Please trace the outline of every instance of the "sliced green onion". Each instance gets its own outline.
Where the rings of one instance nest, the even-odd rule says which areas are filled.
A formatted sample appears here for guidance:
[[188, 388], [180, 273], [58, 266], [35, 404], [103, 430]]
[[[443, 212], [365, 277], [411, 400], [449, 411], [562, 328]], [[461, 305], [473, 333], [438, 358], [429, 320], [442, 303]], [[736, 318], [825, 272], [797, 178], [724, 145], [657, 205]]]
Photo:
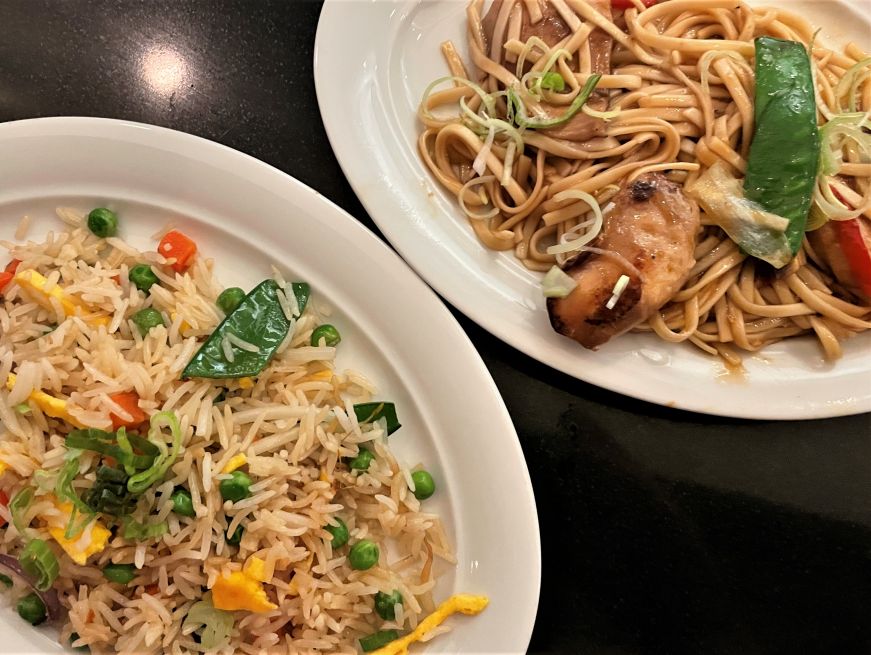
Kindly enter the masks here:
[[565, 87], [565, 81], [562, 75], [557, 72], [546, 72], [541, 76], [539, 84], [540, 88], [560, 92], [564, 91]]
[[17, 413], [24, 415], [29, 414], [31, 411], [29, 404], [25, 402], [18, 404], [13, 407]]
[[20, 490], [10, 501], [8, 506], [13, 520], [14, 525], [19, 534], [24, 535], [26, 530], [29, 526], [29, 521], [25, 523], [23, 515], [31, 505], [34, 497], [34, 488], [28, 486]]
[[[835, 98], [839, 109], [851, 112], [857, 111], [857, 97], [859, 88], [871, 74], [871, 57], [864, 59], [847, 69], [835, 89]], [[846, 96], [848, 100], [847, 108], [841, 107], [841, 99]]]
[[73, 481], [78, 474], [79, 468], [79, 461], [82, 450], [70, 449], [65, 455], [65, 463], [61, 468], [56, 481], [55, 488], [55, 494], [59, 500], [69, 502], [78, 510], [86, 513], [90, 513], [90, 509], [85, 502], [81, 500], [72, 485]]
[[[130, 477], [127, 483], [128, 490], [134, 494], [140, 494], [157, 482], [161, 481], [169, 468], [175, 461], [181, 447], [182, 434], [178, 420], [174, 413], [166, 411], [153, 415], [150, 420], [149, 441], [158, 448], [159, 454], [155, 457], [151, 466], [147, 469]], [[172, 440], [172, 447], [168, 449], [161, 430], [161, 423], [165, 423], [170, 428]]]
[[215, 608], [211, 600], [210, 592], [202, 600], [195, 603], [191, 606], [181, 628], [185, 631], [191, 628], [198, 629], [202, 626], [200, 637], [200, 646], [207, 651], [224, 647], [229, 641], [234, 623], [234, 618], [232, 612]]
[[851, 143], [863, 160], [871, 161], [871, 134], [867, 133], [871, 111], [864, 113], [859, 112], [839, 114], [820, 128], [820, 172], [817, 176], [807, 230], [818, 229], [829, 220], [847, 220], [858, 217], [871, 209], [871, 187], [863, 195], [850, 198], [850, 205], [844, 203], [834, 191], [833, 187], [839, 191], [840, 195], [851, 194], [851, 190], [843, 185], [836, 177], [843, 163], [843, 148]]
[[557, 266], [553, 265], [545, 276], [541, 284], [543, 296], [549, 298], [563, 298], [569, 295], [577, 285], [576, 281]]
[[601, 78], [598, 73], [590, 76], [583, 87], [567, 109], [561, 116], [545, 119], [530, 119], [526, 112], [525, 107], [517, 92], [511, 89], [508, 90], [508, 99], [514, 121], [518, 126], [528, 129], [546, 129], [558, 126], [570, 120], [582, 107], [587, 101]]
[[402, 427], [398, 420], [395, 405], [391, 402], [369, 402], [355, 404], [353, 407], [358, 423], [363, 424], [373, 422], [383, 418], [386, 422], [387, 436]]
[[612, 295], [605, 305], [609, 310], [614, 308], [628, 285], [630, 279], [628, 275], [622, 274], [618, 279], [612, 290]]
[[496, 113], [495, 108], [495, 103], [491, 95], [484, 91], [482, 87], [475, 83], [465, 78], [454, 76], [446, 76], [437, 79], [427, 86], [423, 93], [421, 102], [419, 108], [419, 113], [424, 117], [431, 120], [438, 120], [426, 107], [426, 102], [429, 97], [437, 86], [446, 82], [457, 82], [467, 86], [473, 90], [481, 99], [488, 113], [493, 116]]
[[52, 585], [59, 573], [59, 565], [55, 555], [43, 539], [31, 539], [19, 555], [19, 562], [23, 571], [35, 580], [34, 587], [39, 591], [47, 591]]
[[141, 541], [158, 537], [164, 535], [168, 530], [168, 525], [166, 521], [155, 524], [145, 524], [132, 519], [129, 517], [125, 517], [122, 521], [122, 534], [123, 538], [132, 540]]
[[578, 251], [597, 238], [602, 229], [604, 220], [601, 208], [594, 196], [583, 191], [570, 189], [559, 193], [554, 196], [554, 200], [561, 202], [571, 199], [580, 200], [587, 204], [593, 214], [593, 218], [582, 222], [564, 233], [561, 239], [561, 243], [548, 247], [546, 253], [554, 255], [563, 255], [570, 252]]

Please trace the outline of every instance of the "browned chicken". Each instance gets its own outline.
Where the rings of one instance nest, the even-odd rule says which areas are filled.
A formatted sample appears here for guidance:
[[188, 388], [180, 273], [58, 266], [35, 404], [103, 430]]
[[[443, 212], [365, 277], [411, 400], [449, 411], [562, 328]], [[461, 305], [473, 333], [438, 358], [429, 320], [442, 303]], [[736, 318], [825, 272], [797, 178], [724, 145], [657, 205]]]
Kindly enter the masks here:
[[[637, 269], [636, 273], [617, 257], [597, 254], [583, 254], [565, 270], [578, 284], [566, 298], [549, 298], [547, 304], [551, 323], [555, 331], [577, 341], [587, 348], [594, 349], [614, 337], [626, 332], [648, 318], [663, 305], [680, 289], [695, 262], [694, 251], [696, 237], [700, 224], [698, 205], [683, 193], [681, 187], [657, 173], [644, 175], [623, 188], [614, 200], [615, 206], [605, 218], [602, 233], [594, 245], [600, 249], [616, 253]], [[629, 276], [629, 282], [613, 307], [609, 309], [607, 304], [621, 275]]]
[[[572, 31], [556, 9], [547, 0], [539, 0], [542, 11], [542, 19], [532, 24], [526, 6], [522, 6], [521, 41], [525, 41], [534, 36], [539, 38], [552, 47], [571, 35]], [[550, 137], [577, 142], [583, 142], [595, 137], [602, 136], [605, 132], [605, 124], [603, 120], [579, 112], [564, 124], [540, 132]], [[611, 74], [611, 53], [614, 41], [608, 34], [597, 28], [590, 33], [591, 67], [593, 72], [604, 74]], [[482, 25], [486, 44], [491, 43], [497, 19], [503, 5], [503, 0], [494, 0], [482, 21]], [[608, 102], [606, 91], [596, 91], [587, 103], [591, 108], [600, 111], [606, 110]], [[557, 117], [566, 111], [566, 106], [557, 106], [542, 102], [538, 107], [545, 117]], [[610, 0], [589, 0], [590, 4], [606, 17], [611, 18]], [[501, 52], [499, 62], [505, 64], [505, 53]]]

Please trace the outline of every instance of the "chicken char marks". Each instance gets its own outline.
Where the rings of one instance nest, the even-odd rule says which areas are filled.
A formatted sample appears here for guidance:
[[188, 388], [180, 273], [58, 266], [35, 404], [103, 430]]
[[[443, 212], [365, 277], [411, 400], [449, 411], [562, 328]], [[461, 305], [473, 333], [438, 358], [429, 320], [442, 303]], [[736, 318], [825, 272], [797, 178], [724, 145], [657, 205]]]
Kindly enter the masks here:
[[[527, 9], [522, 5], [521, 41], [525, 42], [533, 36], [538, 37], [549, 46], [553, 47], [571, 35], [572, 31], [556, 9], [547, 0], [539, 0], [543, 18], [535, 23], [531, 22]], [[606, 126], [604, 120], [579, 112], [563, 125], [540, 131], [545, 135], [558, 139], [576, 142], [582, 142], [604, 135]], [[611, 74], [611, 53], [613, 45], [613, 38], [602, 30], [597, 28], [590, 33], [589, 40], [592, 73]], [[503, 8], [503, 0], [494, 0], [482, 21], [482, 27], [489, 52], [499, 15]], [[593, 109], [600, 111], [606, 110], [608, 104], [607, 91], [595, 91], [587, 103]], [[540, 102], [538, 106], [544, 116], [552, 118], [558, 117], [566, 111], [567, 105], [558, 106]], [[606, 17], [611, 18], [610, 0], [588, 0], [589, 4]], [[514, 65], [506, 63], [504, 50], [495, 59], [514, 73]]]
[[[626, 332], [647, 319], [662, 306], [681, 288], [695, 262], [694, 247], [700, 224], [698, 205], [684, 194], [680, 186], [669, 181], [660, 173], [645, 174], [625, 186], [614, 199], [614, 207], [605, 218], [601, 235], [594, 244], [599, 249], [616, 253], [637, 268], [635, 273], [617, 256], [583, 253], [564, 270], [577, 282], [576, 288], [564, 298], [551, 298], [546, 302], [553, 330], [577, 341], [587, 348], [594, 349], [614, 337]], [[630, 281], [612, 308], [606, 306], [621, 275], [629, 275]]]

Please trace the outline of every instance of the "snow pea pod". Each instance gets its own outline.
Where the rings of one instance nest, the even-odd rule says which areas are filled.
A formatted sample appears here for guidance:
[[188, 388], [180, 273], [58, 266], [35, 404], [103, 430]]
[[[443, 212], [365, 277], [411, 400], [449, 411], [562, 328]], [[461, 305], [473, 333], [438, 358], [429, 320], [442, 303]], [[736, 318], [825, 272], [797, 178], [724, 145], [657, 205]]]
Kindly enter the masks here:
[[819, 163], [820, 140], [811, 65], [807, 50], [802, 43], [768, 37], [760, 37], [755, 40], [756, 55], [755, 132], [751, 145], [744, 184], [745, 196], [763, 207], [767, 211], [789, 220], [785, 234], [793, 256], [798, 252], [804, 234]]
[[[182, 373], [182, 378], [198, 377], [209, 378], [237, 378], [257, 375], [265, 368], [286, 336], [290, 326], [277, 295], [279, 289], [275, 280], [269, 279], [256, 286], [222, 322], [208, 338], [194, 355]], [[298, 311], [293, 318], [301, 314], [308, 300], [310, 289], [308, 283], [294, 283], [288, 286], [296, 300]], [[233, 346], [231, 362], [224, 354], [223, 339], [231, 334], [241, 340], [257, 347], [256, 353]]]

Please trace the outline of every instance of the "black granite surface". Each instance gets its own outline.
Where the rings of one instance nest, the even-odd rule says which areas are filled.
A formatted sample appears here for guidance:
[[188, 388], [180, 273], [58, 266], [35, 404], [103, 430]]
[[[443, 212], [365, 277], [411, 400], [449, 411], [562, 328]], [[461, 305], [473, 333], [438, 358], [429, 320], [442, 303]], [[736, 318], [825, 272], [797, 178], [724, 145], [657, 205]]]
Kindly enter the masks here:
[[[457, 317], [486, 362], [512, 413], [528, 463], [539, 506], [544, 564], [539, 614], [530, 653], [665, 654], [845, 654], [871, 652], [871, 425], [868, 415], [799, 423], [751, 422], [707, 417], [658, 407], [607, 392], [550, 370], [502, 343], [457, 313]], [[260, 158], [317, 189], [377, 232], [342, 175], [321, 125], [312, 78], [312, 53], [320, 3], [277, 0], [0, 0], [0, 121], [42, 116], [79, 115], [123, 118], [166, 126], [212, 139]], [[147, 63], [168, 61], [182, 62], [169, 79], [145, 78]]]

